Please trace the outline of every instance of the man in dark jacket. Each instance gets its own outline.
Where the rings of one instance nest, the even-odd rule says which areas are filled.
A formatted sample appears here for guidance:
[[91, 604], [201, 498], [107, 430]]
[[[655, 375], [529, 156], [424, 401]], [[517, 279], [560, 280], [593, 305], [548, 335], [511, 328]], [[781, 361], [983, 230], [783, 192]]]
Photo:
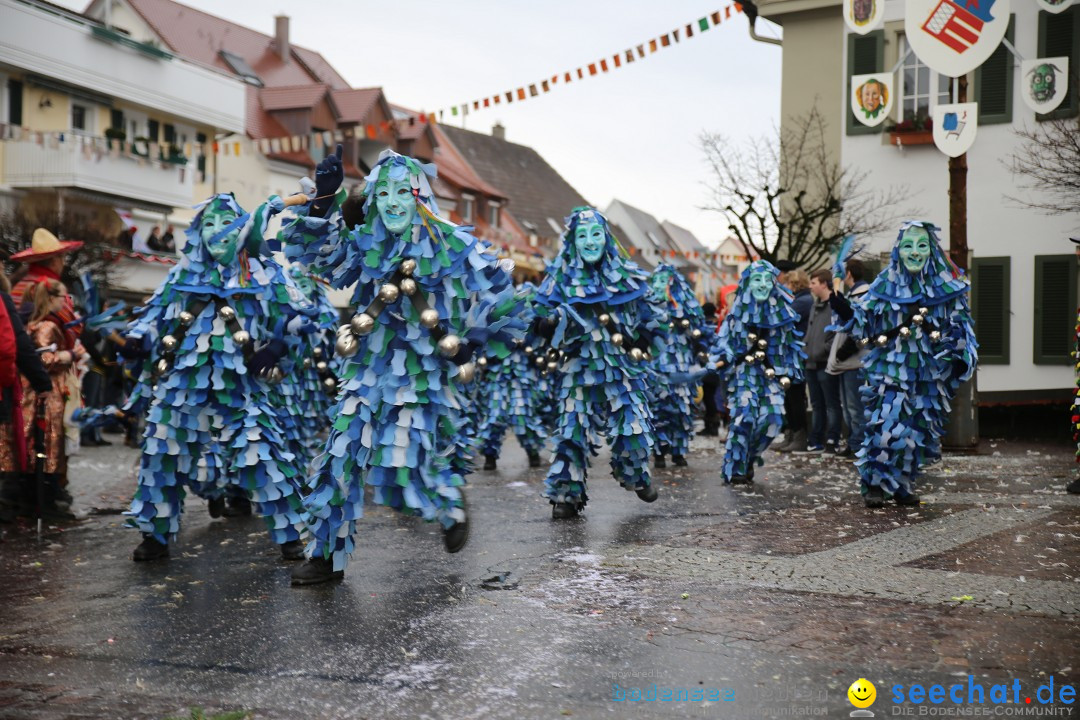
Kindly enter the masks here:
[[832, 272], [823, 268], [811, 274], [809, 288], [814, 300], [804, 340], [807, 355], [806, 366], [806, 376], [812, 410], [812, 420], [808, 443], [807, 452], [836, 454], [840, 437], [842, 418], [839, 381], [836, 376], [828, 374], [827, 369], [834, 334], [826, 330], [833, 322], [829, 300], [832, 282]]

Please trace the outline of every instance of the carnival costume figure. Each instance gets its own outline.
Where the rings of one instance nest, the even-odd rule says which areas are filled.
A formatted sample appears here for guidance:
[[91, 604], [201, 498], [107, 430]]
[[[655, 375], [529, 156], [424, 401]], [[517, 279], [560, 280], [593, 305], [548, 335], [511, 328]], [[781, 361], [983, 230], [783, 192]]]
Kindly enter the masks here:
[[940, 438], [946, 426], [951, 400], [960, 384], [970, 378], [977, 365], [977, 344], [967, 297], [970, 283], [940, 247], [935, 226], [930, 222], [910, 221], [902, 225], [888, 265], [872, 283], [860, 302], [850, 302], [834, 293], [830, 302], [843, 323], [842, 329], [870, 349], [863, 361], [867, 379], [861, 390], [867, 428], [856, 462], [861, 478], [861, 489], [866, 507], [880, 507], [890, 495], [899, 505], [917, 505], [919, 501], [913, 486], [921, 467], [929, 460], [940, 456]]
[[694, 432], [693, 403], [703, 375], [703, 368], [708, 362], [708, 345], [714, 334], [712, 327], [706, 324], [704, 313], [687, 281], [675, 268], [667, 264], [661, 264], [654, 271], [650, 279], [650, 301], [666, 308], [669, 320], [665, 341], [661, 345], [654, 366], [656, 372], [655, 379], [651, 386], [651, 400], [656, 429], [655, 463], [658, 468], [666, 465], [665, 455], [670, 454], [675, 466], [685, 466], [690, 440]]
[[299, 421], [300, 441], [303, 445], [306, 462], [310, 461], [323, 447], [326, 433], [330, 424], [330, 409], [334, 404], [337, 391], [337, 377], [333, 366], [335, 333], [339, 323], [339, 312], [330, 302], [325, 285], [297, 264], [293, 264], [287, 271], [306, 299], [315, 309], [315, 331], [306, 336], [299, 348], [297, 394], [295, 399]]
[[597, 455], [596, 434], [606, 435], [611, 448], [611, 469], [621, 486], [636, 493], [644, 502], [654, 502], [658, 494], [650, 479], [649, 460], [654, 445], [653, 420], [648, 401], [646, 362], [650, 361], [655, 336], [667, 319], [661, 308], [651, 305], [645, 297], [648, 286], [647, 273], [623, 256], [605, 217], [592, 207], [575, 208], [567, 219], [560, 252], [539, 288], [536, 299], [537, 331], [550, 342], [545, 354], [555, 363], [561, 382], [558, 392], [559, 422], [554, 438], [554, 457], [546, 479], [544, 495], [553, 506], [553, 519], [574, 518], [587, 503], [586, 478], [590, 455]]
[[236, 486], [266, 520], [271, 537], [288, 560], [302, 557], [300, 483], [303, 468], [288, 447], [285, 425], [296, 422], [287, 416], [272, 386], [293, 374], [290, 357], [313, 326], [310, 308], [298, 305], [301, 296], [281, 267], [270, 258], [263, 237], [269, 219], [289, 204], [307, 199], [300, 195], [285, 201], [275, 196], [251, 213], [244, 212], [231, 194], [220, 194], [208, 200], [192, 222], [180, 261], [129, 326], [121, 352], [139, 366], [138, 380], [125, 408], [129, 412], [147, 411], [137, 488], [127, 522], [142, 531], [144, 540], [134, 553], [134, 560], [150, 560], [168, 556], [168, 545], [178, 533], [186, 488], [211, 501], [211, 515], [219, 515], [229, 486]]
[[802, 342], [795, 325], [799, 317], [792, 307], [792, 295], [776, 280], [779, 270], [766, 260], [754, 261], [742, 274], [731, 305], [714, 340], [714, 359], [726, 386], [726, 398], [730, 419], [723, 464], [723, 476], [726, 484], [747, 484], [753, 482], [755, 465], [763, 464], [762, 455], [779, 432], [784, 419], [785, 390], [792, 384], [802, 382], [804, 372]]
[[308, 547], [308, 561], [293, 572], [293, 584], [304, 585], [340, 577], [355, 547], [355, 525], [362, 515], [365, 486], [371, 486], [374, 502], [442, 525], [446, 550], [457, 553], [467, 542], [468, 528], [461, 467], [450, 460], [460, 439], [456, 427], [461, 413], [460, 388], [475, 374], [474, 351], [506, 357], [509, 344], [523, 332], [517, 316], [521, 308], [506, 267], [466, 229], [441, 218], [429, 181], [436, 168], [385, 150], [356, 199], [339, 189], [344, 177], [339, 151], [321, 161], [316, 174], [316, 198], [285, 231], [287, 255], [327, 279], [334, 288], [356, 287], [352, 300], [358, 312], [339, 331], [335, 350], [346, 358], [337, 403], [331, 411], [333, 423], [324, 451], [314, 461], [309, 479], [311, 492], [305, 500], [312, 539]]

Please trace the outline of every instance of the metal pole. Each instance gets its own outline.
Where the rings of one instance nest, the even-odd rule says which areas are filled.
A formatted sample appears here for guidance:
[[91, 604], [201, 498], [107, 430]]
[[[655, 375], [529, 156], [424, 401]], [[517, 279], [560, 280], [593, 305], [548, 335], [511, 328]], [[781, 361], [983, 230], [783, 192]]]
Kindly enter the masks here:
[[[969, 250], [967, 238], [967, 153], [949, 159], [949, 213], [950, 257], [955, 264], [966, 272], [969, 268]], [[978, 446], [979, 432], [977, 405], [977, 378], [974, 374], [971, 379], [959, 387], [952, 403], [952, 410], [943, 441], [943, 446], [951, 449], [972, 450]], [[956, 101], [962, 103], [967, 101], [967, 75], [958, 78], [956, 84]]]

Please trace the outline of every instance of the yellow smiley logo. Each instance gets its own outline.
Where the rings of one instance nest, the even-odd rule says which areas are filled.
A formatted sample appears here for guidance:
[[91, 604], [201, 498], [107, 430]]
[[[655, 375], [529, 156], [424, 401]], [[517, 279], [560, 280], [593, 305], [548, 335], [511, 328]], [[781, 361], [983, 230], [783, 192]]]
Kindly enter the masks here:
[[848, 698], [852, 705], [857, 708], [866, 708], [872, 705], [876, 698], [876, 689], [874, 685], [864, 678], [860, 678], [851, 685], [848, 690]]

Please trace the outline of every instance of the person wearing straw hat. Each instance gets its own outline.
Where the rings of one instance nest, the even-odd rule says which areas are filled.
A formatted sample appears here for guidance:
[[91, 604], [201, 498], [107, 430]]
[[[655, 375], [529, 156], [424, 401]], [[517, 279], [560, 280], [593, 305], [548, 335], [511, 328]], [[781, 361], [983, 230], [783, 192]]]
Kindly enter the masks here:
[[[37, 228], [32, 235], [31, 247], [14, 254], [8, 259], [12, 262], [22, 263], [27, 266], [26, 272], [17, 281], [11, 291], [11, 296], [16, 306], [22, 311], [25, 298], [29, 297], [31, 289], [39, 283], [48, 280], [60, 281], [66, 261], [66, 254], [82, 247], [84, 243], [80, 241], [61, 241], [51, 232], [44, 228]], [[61, 315], [67, 314], [67, 318], [61, 317], [64, 323], [73, 320], [75, 315], [72, 302], [69, 295]]]

